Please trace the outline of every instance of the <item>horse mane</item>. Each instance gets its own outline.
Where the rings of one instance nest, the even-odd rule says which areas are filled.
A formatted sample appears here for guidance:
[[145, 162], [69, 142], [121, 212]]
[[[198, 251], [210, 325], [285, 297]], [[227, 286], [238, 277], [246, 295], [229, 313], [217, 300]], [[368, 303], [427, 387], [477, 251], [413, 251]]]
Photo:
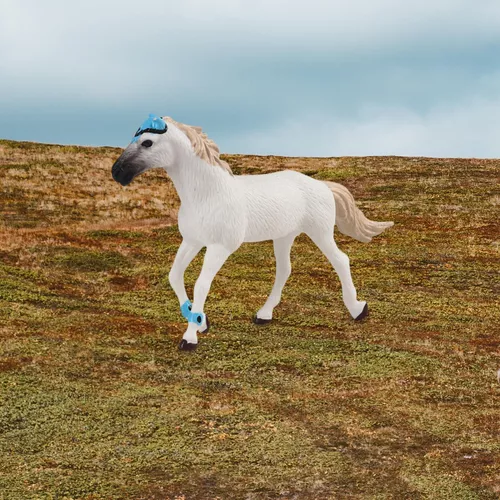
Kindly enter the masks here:
[[190, 141], [193, 147], [195, 154], [200, 158], [212, 165], [220, 167], [232, 175], [232, 171], [228, 163], [220, 158], [220, 150], [216, 143], [203, 132], [201, 127], [189, 125], [177, 122], [170, 117], [162, 117], [163, 119], [172, 123], [184, 133]]

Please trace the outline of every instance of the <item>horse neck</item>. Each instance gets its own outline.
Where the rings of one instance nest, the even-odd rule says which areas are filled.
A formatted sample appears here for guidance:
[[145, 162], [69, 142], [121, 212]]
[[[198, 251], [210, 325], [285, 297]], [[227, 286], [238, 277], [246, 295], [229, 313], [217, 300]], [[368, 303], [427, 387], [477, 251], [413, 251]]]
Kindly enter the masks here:
[[173, 182], [182, 204], [189, 205], [194, 205], [199, 204], [214, 198], [223, 200], [224, 195], [229, 195], [234, 188], [232, 185], [234, 181], [233, 177], [226, 171], [219, 167], [208, 164], [200, 158], [196, 157], [186, 158], [179, 162], [176, 168], [168, 173]]

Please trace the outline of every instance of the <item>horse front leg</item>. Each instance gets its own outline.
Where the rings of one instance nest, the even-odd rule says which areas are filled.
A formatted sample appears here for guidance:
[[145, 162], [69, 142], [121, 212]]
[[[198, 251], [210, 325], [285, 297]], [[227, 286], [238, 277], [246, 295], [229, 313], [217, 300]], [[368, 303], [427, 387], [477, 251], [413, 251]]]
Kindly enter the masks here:
[[188, 316], [188, 327], [179, 346], [180, 350], [192, 351], [197, 348], [198, 340], [197, 333], [206, 331], [208, 327], [207, 319], [204, 313], [204, 305], [214, 277], [232, 252], [221, 245], [209, 245], [207, 248], [201, 272], [195, 284], [194, 291], [194, 299], [191, 310]]
[[182, 314], [186, 317], [187, 312], [189, 311], [191, 306], [185, 289], [184, 276], [185, 271], [196, 255], [198, 254], [202, 247], [202, 245], [197, 243], [188, 242], [184, 239], [179, 247], [170, 271], [169, 274], [169, 282], [178, 299]]

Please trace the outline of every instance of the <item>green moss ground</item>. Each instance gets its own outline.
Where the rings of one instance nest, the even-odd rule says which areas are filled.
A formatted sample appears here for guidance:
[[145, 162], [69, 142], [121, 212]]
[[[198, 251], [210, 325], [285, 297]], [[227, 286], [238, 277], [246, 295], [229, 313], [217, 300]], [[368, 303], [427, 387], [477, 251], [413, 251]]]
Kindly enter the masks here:
[[[351, 189], [367, 217], [395, 221], [394, 227], [367, 245], [337, 234], [338, 244], [349, 256], [360, 298], [367, 300], [371, 308], [368, 320], [355, 324], [342, 304], [339, 281], [324, 257], [305, 236], [299, 237], [292, 251], [293, 272], [271, 325], [257, 328], [250, 319], [267, 298], [275, 275], [271, 242], [245, 245], [231, 257], [214, 281], [206, 307], [212, 326], [195, 353], [181, 353], [176, 349], [185, 327], [167, 276], [180, 240], [174, 221], [178, 200], [164, 172], [148, 172], [125, 189], [111, 181], [109, 169], [120, 150], [51, 146], [0, 140], [0, 499], [343, 499], [496, 499], [500, 494], [499, 344], [499, 160], [399, 158], [298, 158], [225, 156], [236, 173], [255, 173], [292, 168], [312, 176], [343, 183]], [[191, 291], [203, 258], [200, 254], [188, 270], [186, 280]]]

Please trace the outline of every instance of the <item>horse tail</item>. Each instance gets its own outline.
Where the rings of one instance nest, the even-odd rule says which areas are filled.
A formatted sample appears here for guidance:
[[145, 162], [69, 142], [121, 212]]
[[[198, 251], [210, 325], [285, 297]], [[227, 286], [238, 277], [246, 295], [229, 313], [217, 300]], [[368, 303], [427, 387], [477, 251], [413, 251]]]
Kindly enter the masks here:
[[333, 193], [336, 205], [336, 224], [340, 232], [363, 242], [367, 242], [371, 241], [372, 237], [381, 233], [386, 229], [393, 226], [394, 222], [378, 222], [369, 220], [356, 205], [354, 198], [348, 189], [340, 184], [328, 181], [324, 181]]

